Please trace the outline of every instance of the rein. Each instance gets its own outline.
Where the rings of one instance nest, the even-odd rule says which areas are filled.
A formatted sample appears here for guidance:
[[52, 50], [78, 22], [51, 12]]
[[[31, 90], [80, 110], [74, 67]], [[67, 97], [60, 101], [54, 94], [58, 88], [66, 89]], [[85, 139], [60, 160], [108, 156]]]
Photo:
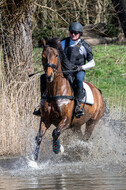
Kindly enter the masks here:
[[[67, 71], [57, 72], [58, 73], [69, 73], [67, 74], [73, 73], [78, 71], [76, 70], [65, 70]], [[35, 75], [43, 72], [45, 70], [40, 70], [42, 71], [39, 71], [35, 73], [30, 74], [27, 76], [31, 77]], [[51, 64], [53, 63], [48, 63]]]

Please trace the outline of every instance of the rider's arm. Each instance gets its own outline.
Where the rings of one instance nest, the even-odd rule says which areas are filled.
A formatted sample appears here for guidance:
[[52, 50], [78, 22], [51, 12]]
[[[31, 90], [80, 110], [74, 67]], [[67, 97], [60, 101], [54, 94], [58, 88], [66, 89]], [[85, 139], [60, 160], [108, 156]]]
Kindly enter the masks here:
[[94, 67], [95, 66], [95, 62], [93, 58], [92, 60], [87, 63], [86, 64], [81, 66], [82, 68], [82, 70], [86, 70]]
[[95, 66], [95, 62], [93, 58], [92, 50], [93, 49], [89, 46], [86, 47], [87, 54], [86, 59], [88, 62], [84, 65], [80, 66], [82, 67], [82, 70], [86, 70], [94, 67]]

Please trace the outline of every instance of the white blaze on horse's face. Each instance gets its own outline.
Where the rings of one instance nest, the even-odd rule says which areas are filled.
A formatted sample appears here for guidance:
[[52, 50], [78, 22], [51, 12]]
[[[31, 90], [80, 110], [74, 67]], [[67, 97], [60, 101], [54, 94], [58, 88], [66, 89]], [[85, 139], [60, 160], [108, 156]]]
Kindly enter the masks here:
[[45, 68], [45, 71], [47, 79], [48, 82], [52, 82], [54, 78], [54, 75], [56, 71], [55, 67], [57, 67], [58, 59], [57, 53], [58, 54], [57, 50], [51, 47], [47, 47], [43, 53], [43, 64]]
[[[52, 69], [48, 68], [46, 74], [47, 81], [50, 83], [53, 81], [54, 77], [54, 72], [49, 71]], [[51, 73], [52, 74], [47, 74], [47, 73]]]

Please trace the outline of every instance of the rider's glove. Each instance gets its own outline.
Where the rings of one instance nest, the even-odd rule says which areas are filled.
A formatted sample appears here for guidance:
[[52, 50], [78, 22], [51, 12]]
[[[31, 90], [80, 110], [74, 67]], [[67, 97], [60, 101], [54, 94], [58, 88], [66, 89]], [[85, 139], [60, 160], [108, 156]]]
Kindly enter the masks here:
[[81, 66], [77, 66], [77, 65], [72, 68], [77, 72], [78, 72], [82, 70], [82, 67]]

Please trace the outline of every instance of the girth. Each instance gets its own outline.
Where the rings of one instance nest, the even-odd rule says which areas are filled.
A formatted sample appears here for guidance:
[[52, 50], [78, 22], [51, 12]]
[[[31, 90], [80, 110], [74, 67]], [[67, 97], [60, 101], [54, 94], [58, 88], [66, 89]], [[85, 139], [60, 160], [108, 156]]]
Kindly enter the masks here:
[[44, 95], [43, 94], [42, 99], [50, 100], [49, 101], [63, 99], [67, 99], [74, 100], [76, 98], [73, 96], [46, 96]]

